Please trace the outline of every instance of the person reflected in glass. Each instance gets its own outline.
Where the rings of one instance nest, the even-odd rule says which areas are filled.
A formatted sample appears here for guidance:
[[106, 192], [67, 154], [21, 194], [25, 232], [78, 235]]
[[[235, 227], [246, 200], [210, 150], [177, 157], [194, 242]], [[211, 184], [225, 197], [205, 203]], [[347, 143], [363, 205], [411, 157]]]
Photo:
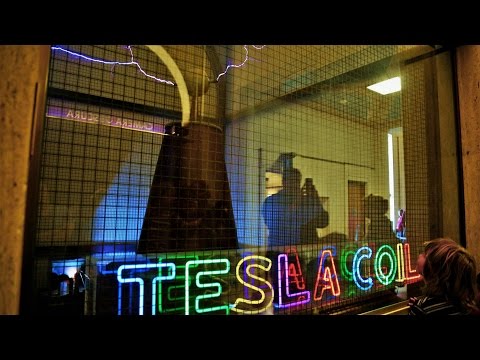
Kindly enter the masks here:
[[282, 179], [282, 190], [266, 198], [262, 207], [262, 212], [265, 223], [268, 229], [268, 248], [279, 246], [290, 246], [297, 245], [301, 243], [310, 243], [319, 240], [315, 229], [327, 227], [329, 220], [329, 214], [323, 207], [317, 193], [313, 186], [311, 179], [308, 179], [303, 190], [301, 186], [302, 174], [297, 168], [289, 168], [284, 171]]
[[368, 242], [383, 241], [391, 243], [397, 243], [398, 239], [393, 230], [392, 222], [390, 220], [387, 215], [389, 208], [389, 203], [387, 199], [377, 195], [371, 194], [364, 198], [365, 211], [365, 215], [369, 220], [364, 241]]
[[399, 209], [398, 212], [399, 217], [398, 217], [396, 225], [396, 234], [398, 238], [402, 239], [405, 237], [406, 233], [406, 213], [404, 209]]

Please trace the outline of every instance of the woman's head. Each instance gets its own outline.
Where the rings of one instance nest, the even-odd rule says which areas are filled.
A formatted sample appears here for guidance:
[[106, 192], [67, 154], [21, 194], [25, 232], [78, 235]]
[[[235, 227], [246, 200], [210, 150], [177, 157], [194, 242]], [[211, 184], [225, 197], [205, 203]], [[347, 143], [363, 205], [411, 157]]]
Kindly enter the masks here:
[[471, 254], [464, 248], [452, 240], [447, 238], [439, 238], [425, 243], [425, 260], [423, 268], [423, 274], [425, 282], [425, 290], [427, 295], [434, 296], [445, 296], [448, 300], [465, 308], [474, 301], [476, 292], [476, 267], [475, 260]]

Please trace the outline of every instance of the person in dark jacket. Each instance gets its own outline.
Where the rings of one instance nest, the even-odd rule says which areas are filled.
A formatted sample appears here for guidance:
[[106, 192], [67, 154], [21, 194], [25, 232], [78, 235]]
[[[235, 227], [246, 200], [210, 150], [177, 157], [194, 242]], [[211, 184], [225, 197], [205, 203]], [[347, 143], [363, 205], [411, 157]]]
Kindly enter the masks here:
[[397, 243], [398, 240], [393, 230], [392, 223], [386, 214], [389, 209], [389, 203], [387, 199], [377, 195], [371, 194], [364, 198], [365, 211], [365, 215], [370, 221], [366, 232], [365, 241], [370, 242], [380, 241], [390, 243]]
[[312, 194], [302, 193], [301, 183], [302, 177], [301, 172], [295, 168], [291, 168], [284, 171], [282, 179], [283, 190], [266, 198], [262, 207], [262, 212], [265, 223], [268, 228], [268, 247], [285, 246], [291, 246], [311, 242], [319, 239], [316, 233], [316, 228], [323, 228], [327, 226], [329, 221], [329, 216], [327, 211], [323, 207], [315, 190]]

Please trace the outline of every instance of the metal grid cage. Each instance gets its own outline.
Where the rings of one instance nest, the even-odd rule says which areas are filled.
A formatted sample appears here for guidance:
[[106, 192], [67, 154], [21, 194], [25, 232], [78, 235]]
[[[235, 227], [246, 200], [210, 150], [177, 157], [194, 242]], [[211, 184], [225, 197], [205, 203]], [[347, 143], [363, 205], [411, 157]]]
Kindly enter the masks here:
[[[79, 45], [52, 45], [41, 160], [40, 189], [34, 244], [34, 283], [38, 313], [112, 314], [127, 315], [198, 314], [314, 314], [337, 313], [369, 304], [398, 301], [397, 288], [420, 280], [414, 265], [423, 242], [442, 233], [442, 187], [438, 177], [445, 180], [436, 134], [455, 119], [439, 120], [439, 103], [450, 103], [447, 95], [438, 95], [438, 75], [449, 71], [448, 66], [440, 66], [430, 46], [210, 45], [147, 46]], [[368, 86], [390, 79], [401, 89], [382, 95]], [[401, 233], [395, 230], [400, 208], [408, 215]]]

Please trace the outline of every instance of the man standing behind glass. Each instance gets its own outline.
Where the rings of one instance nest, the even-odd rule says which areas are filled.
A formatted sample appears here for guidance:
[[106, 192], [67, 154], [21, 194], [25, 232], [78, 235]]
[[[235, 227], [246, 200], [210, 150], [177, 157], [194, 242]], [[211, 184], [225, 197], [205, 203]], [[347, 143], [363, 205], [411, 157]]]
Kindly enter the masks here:
[[[268, 245], [269, 249], [276, 246], [291, 246], [306, 242], [311, 242], [312, 238], [317, 239], [316, 233], [316, 229], [328, 226], [328, 212], [324, 210], [317, 194], [309, 194], [304, 191], [302, 193], [301, 184], [302, 176], [300, 171], [295, 168], [287, 168], [283, 174], [282, 181], [283, 189], [277, 193], [270, 196], [265, 199], [262, 210], [263, 216], [269, 232], [268, 239]], [[306, 228], [313, 230], [314, 234], [307, 234]], [[307, 236], [309, 241], [303, 240]]]

